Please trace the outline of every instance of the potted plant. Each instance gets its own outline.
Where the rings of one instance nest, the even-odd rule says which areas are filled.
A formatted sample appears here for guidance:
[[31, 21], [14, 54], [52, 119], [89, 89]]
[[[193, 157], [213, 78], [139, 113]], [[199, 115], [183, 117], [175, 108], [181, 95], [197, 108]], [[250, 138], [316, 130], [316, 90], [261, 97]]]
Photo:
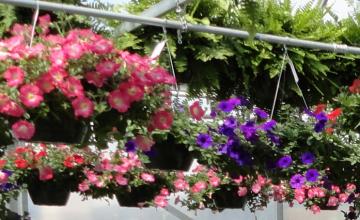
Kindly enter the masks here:
[[7, 162], [3, 167], [17, 175], [16, 184], [21, 187], [27, 189], [32, 200], [35, 205], [61, 206], [66, 205], [70, 195], [70, 192], [77, 191], [77, 186], [83, 177], [81, 172], [83, 167], [95, 156], [87, 149], [78, 149], [65, 145], [26, 144], [7, 151], [1, 160]]
[[[1, 53], [0, 76], [0, 124], [7, 131], [13, 130], [14, 138], [29, 141], [71, 143], [86, 143], [94, 140], [90, 138], [90, 131], [96, 135], [94, 144], [100, 147], [109, 139], [109, 135], [114, 129], [123, 132], [129, 118], [141, 125], [148, 124], [149, 120], [164, 103], [165, 98], [162, 94], [169, 89], [168, 85], [174, 83], [174, 78], [149, 58], [116, 49], [112, 41], [88, 30], [72, 29], [66, 35], [40, 34], [35, 36], [33, 40], [33, 46], [28, 46], [28, 29], [24, 26], [17, 24], [13, 27], [18, 31], [11, 31], [17, 34], [1, 41], [0, 49]], [[52, 23], [48, 21], [47, 27]]]
[[119, 150], [103, 156], [93, 161], [93, 169], [87, 168], [83, 170], [84, 174], [86, 177], [78, 186], [79, 191], [86, 197], [98, 198], [107, 197], [113, 198], [115, 196], [118, 201], [120, 206], [131, 207], [147, 207], [151, 205], [159, 207], [163, 207], [167, 205], [167, 197], [169, 194], [167, 177], [165, 173], [153, 171], [146, 169], [138, 156], [130, 151], [130, 153], [120, 150]]

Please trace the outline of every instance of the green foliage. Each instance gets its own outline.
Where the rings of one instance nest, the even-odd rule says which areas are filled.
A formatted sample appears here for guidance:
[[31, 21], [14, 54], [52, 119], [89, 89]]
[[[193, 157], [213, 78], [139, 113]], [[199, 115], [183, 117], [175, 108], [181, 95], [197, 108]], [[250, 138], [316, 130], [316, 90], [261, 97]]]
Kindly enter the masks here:
[[[183, 45], [175, 44], [177, 37], [176, 31], [168, 30], [168, 38], [174, 42], [170, 46], [174, 60], [178, 81], [189, 84], [190, 94], [194, 96], [203, 94], [220, 99], [233, 95], [246, 94], [257, 104], [264, 107], [270, 107], [272, 102], [283, 56], [283, 47], [279, 45], [206, 33], [194, 32], [186, 32], [182, 34]], [[356, 17], [350, 18], [340, 23], [325, 21], [324, 17], [332, 13], [330, 8], [321, 8], [318, 4], [310, 3], [292, 13], [291, 0], [281, 2], [274, 0], [241, 1], [219, 0], [200, 0], [189, 3], [186, 9], [187, 13], [186, 18], [189, 23], [230, 27], [263, 33], [273, 34], [317, 41], [340, 43], [349, 43], [360, 42], [356, 34], [358, 29]], [[289, 55], [293, 62], [300, 78], [300, 86], [308, 102], [313, 105], [323, 99], [328, 100], [337, 93], [339, 86], [349, 83], [355, 76], [359, 75], [357, 69], [359, 55], [337, 54], [314, 50], [299, 48], [288, 48]], [[143, 27], [124, 35], [125, 39], [120, 41], [123, 46], [130, 50], [147, 54], [161, 37], [161, 29], [154, 27]], [[280, 101], [303, 106], [302, 101], [299, 95], [300, 93], [294, 82], [289, 68], [285, 68], [284, 79], [281, 83]], [[137, 1], [138, 4], [129, 5], [130, 12], [138, 12], [135, 8], [143, 9], [151, 6], [152, 2], [146, 1]], [[166, 53], [159, 59], [163, 65], [169, 67], [169, 61]], [[176, 19], [176, 13], [170, 13], [164, 17], [168, 19]]]
[[4, 33], [8, 31], [11, 26], [16, 19], [16, 16], [15, 11], [13, 6], [2, 4], [0, 4], [0, 37], [4, 35]]

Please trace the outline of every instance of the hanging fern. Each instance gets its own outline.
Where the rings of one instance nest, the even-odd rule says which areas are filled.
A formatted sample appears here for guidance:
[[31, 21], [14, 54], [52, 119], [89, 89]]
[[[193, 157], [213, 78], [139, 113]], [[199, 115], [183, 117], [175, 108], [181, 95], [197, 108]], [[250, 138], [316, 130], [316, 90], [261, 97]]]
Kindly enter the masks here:
[[5, 32], [7, 32], [13, 23], [16, 19], [16, 15], [15, 12], [14, 7], [6, 4], [0, 4], [0, 37], [2, 37], [3, 36]]

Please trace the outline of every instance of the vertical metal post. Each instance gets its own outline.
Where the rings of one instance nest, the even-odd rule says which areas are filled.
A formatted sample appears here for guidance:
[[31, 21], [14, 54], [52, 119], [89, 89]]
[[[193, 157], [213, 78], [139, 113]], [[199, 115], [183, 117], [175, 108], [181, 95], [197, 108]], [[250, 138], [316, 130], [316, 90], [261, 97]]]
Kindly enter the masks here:
[[277, 220], [284, 220], [284, 208], [283, 203], [277, 202], [276, 205], [277, 216]]

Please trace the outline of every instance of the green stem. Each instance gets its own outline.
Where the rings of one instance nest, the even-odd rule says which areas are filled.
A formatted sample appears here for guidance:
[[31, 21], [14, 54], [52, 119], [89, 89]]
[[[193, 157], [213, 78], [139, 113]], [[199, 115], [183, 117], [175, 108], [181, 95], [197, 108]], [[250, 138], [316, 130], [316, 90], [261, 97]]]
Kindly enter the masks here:
[[197, 9], [201, 1], [202, 0], [197, 0], [197, 1], [190, 14], [190, 15], [192, 18]]

